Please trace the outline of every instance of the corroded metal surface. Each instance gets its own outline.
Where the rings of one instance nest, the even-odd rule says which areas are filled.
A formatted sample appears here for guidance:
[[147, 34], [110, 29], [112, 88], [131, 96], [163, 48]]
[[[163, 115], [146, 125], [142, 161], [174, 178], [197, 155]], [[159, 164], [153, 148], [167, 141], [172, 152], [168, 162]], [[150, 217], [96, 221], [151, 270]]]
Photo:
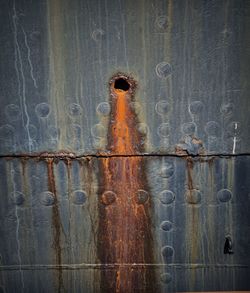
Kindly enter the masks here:
[[176, 144], [185, 142], [187, 148], [193, 151], [190, 135], [202, 141], [206, 153], [223, 153], [236, 154], [249, 152], [249, 115], [245, 109], [249, 109], [249, 74], [248, 65], [250, 58], [248, 37], [250, 9], [248, 0], [190, 1], [181, 0], [129, 1], [91, 0], [35, 1], [1, 1], [1, 73], [0, 150], [1, 154], [53, 151], [66, 150], [80, 154], [94, 154], [99, 150], [105, 151], [107, 144], [108, 118], [110, 110], [108, 84], [111, 76], [120, 71], [132, 75], [138, 82], [138, 94], [133, 105], [139, 117], [138, 129], [143, 133], [147, 132], [148, 136], [145, 153], [175, 153]]
[[14, 1], [0, 1], [1, 58], [0, 67], [0, 192], [0, 292], [168, 292], [249, 290], [250, 261], [249, 250], [250, 237], [249, 156], [249, 68], [250, 52], [249, 47], [250, 9], [249, 0], [193, 1], [157, 0], [153, 1], [65, 0]]
[[[119, 75], [111, 81], [111, 117], [109, 127], [109, 137], [108, 150], [113, 157], [100, 159], [100, 167], [101, 171], [100, 180], [101, 201], [99, 207], [99, 213], [100, 217], [98, 246], [100, 254], [100, 261], [105, 264], [116, 264], [117, 268], [111, 275], [108, 269], [102, 272], [101, 289], [110, 292], [133, 292], [139, 283], [141, 287], [141, 292], [151, 292], [155, 288], [155, 279], [153, 270], [146, 266], [154, 262], [153, 257], [153, 239], [151, 233], [151, 216], [150, 212], [151, 202], [151, 197], [149, 196], [148, 187], [143, 158], [138, 156], [133, 157], [137, 151], [143, 148], [141, 135], [136, 128], [137, 117], [131, 108], [131, 103], [133, 102], [135, 87], [135, 81], [125, 76]], [[139, 267], [135, 270], [132, 264], [139, 264]], [[119, 156], [124, 154], [130, 155], [129, 157]]]
[[[154, 258], [149, 263], [137, 263], [138, 257], [144, 254], [142, 246], [134, 248], [134, 260], [129, 259], [130, 263], [104, 263], [100, 257], [107, 257], [108, 245], [99, 247], [100, 241], [109, 236], [103, 231], [103, 237], [99, 235], [100, 229], [109, 223], [98, 223], [106, 220], [99, 213], [100, 205], [108, 208], [108, 212], [119, 222], [121, 216], [114, 213], [118, 210], [116, 201], [103, 204], [102, 191], [105, 185], [100, 185], [99, 181], [102, 174], [100, 167], [104, 159], [95, 158], [72, 160], [70, 165], [67, 160], [51, 161], [31, 159], [24, 162], [18, 159], [0, 159], [3, 172], [0, 178], [2, 203], [1, 208], [1, 241], [0, 245], [1, 257], [1, 285], [8, 292], [15, 292], [24, 286], [23, 292], [29, 292], [37, 288], [48, 292], [73, 290], [81, 292], [102, 292], [109, 289], [102, 278], [109, 278], [114, 282], [107, 285], [114, 286], [117, 272], [121, 269], [131, 270], [131, 275], [136, 281], [134, 290], [146, 290], [140, 274], [144, 270], [156, 277], [151, 285], [160, 292], [216, 290], [249, 290], [249, 212], [250, 205], [249, 192], [249, 182], [247, 172], [250, 159], [245, 157], [229, 158], [217, 158], [205, 160], [167, 157], [143, 157], [142, 161], [148, 178], [148, 187], [146, 191], [150, 193], [151, 207], [151, 226]], [[225, 239], [229, 234], [233, 242], [233, 254], [224, 254]], [[124, 237], [129, 234], [133, 240], [133, 227], [125, 225], [126, 217], [120, 231]], [[51, 192], [51, 174], [47, 164], [53, 166], [56, 194]], [[138, 236], [138, 244], [143, 245], [143, 239]], [[115, 248], [116, 235], [113, 235], [114, 243], [109, 244]], [[111, 251], [109, 256], [113, 261], [114, 251]], [[114, 221], [114, 231], [119, 232]], [[144, 209], [140, 203], [137, 209]], [[115, 187], [116, 192], [120, 191], [120, 187]], [[147, 262], [150, 255], [145, 256]], [[116, 197], [122, 197], [123, 192]]]

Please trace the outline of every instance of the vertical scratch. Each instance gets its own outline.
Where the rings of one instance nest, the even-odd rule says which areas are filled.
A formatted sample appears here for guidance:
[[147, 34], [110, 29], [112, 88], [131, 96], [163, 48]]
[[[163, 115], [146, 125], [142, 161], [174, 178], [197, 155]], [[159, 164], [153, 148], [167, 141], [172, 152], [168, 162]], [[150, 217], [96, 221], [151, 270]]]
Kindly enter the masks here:
[[[19, 267], [20, 276], [21, 280], [22, 288], [21, 286], [22, 291], [20, 292], [24, 292], [24, 280], [22, 268], [22, 263], [20, 249], [19, 233], [20, 227], [20, 220], [18, 214], [18, 208], [16, 204], [15, 205], [15, 210], [16, 226], [15, 234], [16, 238], [17, 248], [17, 252]], [[17, 193], [16, 192], [16, 185], [14, 175], [15, 173], [12, 162], [11, 165], [11, 181], [13, 188], [13, 194]]]
[[[22, 114], [22, 121], [27, 133], [28, 139], [29, 152], [31, 151], [32, 147], [32, 141], [30, 135], [29, 129], [30, 119], [28, 113], [26, 102], [26, 83], [23, 68], [23, 63], [19, 44], [18, 39], [17, 33], [18, 17], [16, 11], [15, 2], [14, 0], [13, 9], [13, 17], [12, 15], [14, 29], [14, 33], [15, 51], [15, 69], [17, 73], [18, 83], [18, 94], [21, 100], [20, 102]], [[22, 87], [22, 95], [21, 92], [20, 75], [21, 73]], [[23, 110], [26, 118], [26, 122], [24, 121]], [[19, 74], [18, 66], [18, 62], [20, 66], [20, 72]]]
[[31, 60], [31, 52], [29, 44], [28, 45], [27, 35], [24, 30], [22, 26], [22, 30], [24, 37], [24, 42], [27, 49], [27, 57], [30, 68], [30, 74], [33, 81], [34, 87], [37, 88], [38, 88], [36, 78], [35, 80], [33, 66]]
[[[232, 153], [235, 154], [236, 146], [236, 140], [237, 142], [236, 136], [234, 136], [233, 141], [233, 148]], [[238, 126], [237, 122], [235, 122], [234, 127], [235, 130], [237, 130]]]

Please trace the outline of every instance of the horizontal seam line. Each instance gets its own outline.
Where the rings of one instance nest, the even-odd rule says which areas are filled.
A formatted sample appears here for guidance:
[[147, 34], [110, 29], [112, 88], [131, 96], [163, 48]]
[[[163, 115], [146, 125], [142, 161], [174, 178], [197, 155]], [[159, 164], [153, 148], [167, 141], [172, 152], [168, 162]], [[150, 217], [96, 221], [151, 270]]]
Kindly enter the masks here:
[[204, 268], [249, 268], [250, 266], [249, 265], [239, 264], [231, 264], [233, 265], [225, 264], [212, 264], [208, 265], [200, 264], [149, 264], [139, 264], [141, 263], [135, 264], [131, 263], [131, 264], [127, 263], [123, 264], [115, 263], [113, 264], [75, 264], [47, 265], [18, 265], [0, 266], [0, 271], [5, 270], [18, 270], [23, 269], [21, 270], [43, 269], [75, 269], [94, 268], [98, 269], [99, 268], [105, 268], [128, 267], [154, 267], [158, 266], [161, 267], [176, 267], [189, 269]]
[[166, 154], [149, 153], [141, 154], [91, 154], [83, 155], [63, 154], [50, 153], [46, 154], [12, 154], [0, 155], [0, 159], [3, 158], [7, 158], [40, 159], [68, 159], [75, 160], [73, 159], [95, 158], [99, 159], [106, 158], [138, 157], [165, 157], [188, 158], [212, 158], [216, 157], [223, 158], [228, 158], [246, 156], [250, 156], [250, 153], [228, 154], [217, 153], [215, 154], [201, 154], [197, 155], [187, 154], [188, 155]]

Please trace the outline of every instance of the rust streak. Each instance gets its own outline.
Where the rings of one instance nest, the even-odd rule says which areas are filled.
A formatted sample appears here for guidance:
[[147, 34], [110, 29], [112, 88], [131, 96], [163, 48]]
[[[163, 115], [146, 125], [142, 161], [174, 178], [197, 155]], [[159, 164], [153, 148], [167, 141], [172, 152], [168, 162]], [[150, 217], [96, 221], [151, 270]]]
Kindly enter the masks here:
[[[188, 216], [187, 220], [188, 226], [187, 232], [188, 230], [188, 239], [190, 239], [190, 245], [189, 249], [190, 253], [190, 260], [189, 258], [190, 263], [196, 263], [198, 258], [199, 248], [199, 210], [194, 203], [196, 199], [195, 198], [195, 192], [198, 190], [194, 187], [193, 178], [193, 174], [194, 162], [192, 158], [188, 158], [187, 161], [187, 179], [188, 191], [189, 202], [191, 203], [188, 209]], [[195, 276], [196, 276], [193, 269], [191, 276], [190, 282], [194, 287], [195, 281], [196, 283]]]
[[[153, 262], [152, 238], [151, 234], [150, 215], [150, 198], [147, 192], [148, 188], [144, 169], [145, 169], [143, 158], [139, 157], [129, 157], [118, 156], [118, 157], [100, 158], [100, 180], [99, 225], [99, 245], [98, 250], [101, 263], [106, 264], [117, 264], [116, 268], [112, 270], [103, 270], [101, 276], [101, 288], [102, 292], [134, 292], [138, 289], [142, 292], [152, 292], [152, 289], [155, 284], [152, 269], [145, 265]], [[133, 99], [133, 94], [135, 83], [133, 80], [125, 76], [119, 76], [116, 78], [121, 78], [129, 84], [129, 90], [118, 89], [114, 87], [116, 79], [111, 80], [111, 98], [112, 110], [109, 128], [108, 150], [113, 154], [121, 155], [126, 154], [133, 155], [138, 151], [142, 151], [142, 143], [143, 139], [136, 129], [137, 118], [129, 104]], [[132, 268], [135, 263], [146, 264], [136, 269]]]
[[188, 190], [191, 191], [192, 191], [194, 187], [193, 186], [192, 172], [193, 168], [193, 162], [191, 158], [188, 158], [187, 161], [187, 174], [188, 178], [186, 179], [188, 179], [187, 184], [188, 182]]
[[57, 265], [59, 265], [58, 270], [57, 283], [57, 291], [60, 293], [63, 287], [63, 281], [62, 270], [60, 266], [62, 263], [62, 251], [60, 242], [61, 236], [61, 230], [60, 215], [58, 205], [58, 201], [56, 188], [54, 172], [54, 160], [52, 159], [47, 159], [46, 162], [47, 162], [48, 182], [48, 187], [49, 191], [53, 193], [55, 197], [55, 201], [53, 206], [52, 209], [52, 213], [53, 235], [53, 248], [55, 252], [55, 260]]

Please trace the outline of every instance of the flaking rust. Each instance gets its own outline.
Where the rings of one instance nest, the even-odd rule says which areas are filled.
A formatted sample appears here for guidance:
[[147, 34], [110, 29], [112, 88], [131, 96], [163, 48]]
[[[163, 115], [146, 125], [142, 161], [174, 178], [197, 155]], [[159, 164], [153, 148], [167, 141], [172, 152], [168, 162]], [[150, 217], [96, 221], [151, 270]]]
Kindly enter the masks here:
[[121, 74], [110, 80], [110, 86], [111, 102], [112, 108], [109, 126], [108, 149], [110, 153], [116, 155], [115, 157], [100, 158], [99, 222], [98, 241], [98, 251], [100, 262], [107, 267], [101, 271], [101, 292], [141, 292], [153, 292], [153, 286], [155, 289], [155, 279], [153, 270], [148, 264], [153, 264], [153, 253], [150, 214], [151, 203], [149, 194], [145, 191], [148, 189], [143, 158], [139, 156], [130, 156], [143, 150], [143, 138], [136, 128], [137, 121], [137, 117], [131, 106], [131, 102], [133, 101], [136, 84], [134, 80]]

